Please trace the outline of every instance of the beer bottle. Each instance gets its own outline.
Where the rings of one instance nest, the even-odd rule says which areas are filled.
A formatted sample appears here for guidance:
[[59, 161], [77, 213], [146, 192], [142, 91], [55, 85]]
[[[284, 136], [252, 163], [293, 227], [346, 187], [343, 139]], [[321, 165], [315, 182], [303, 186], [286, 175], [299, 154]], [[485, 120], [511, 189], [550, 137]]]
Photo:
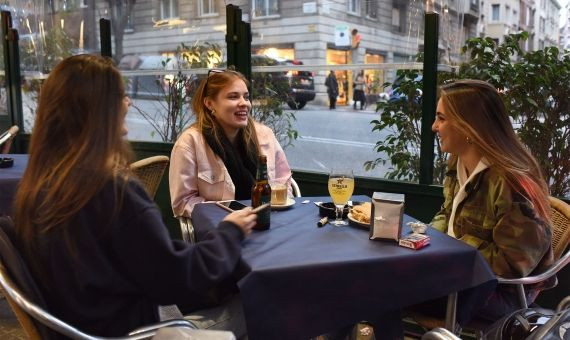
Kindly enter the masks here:
[[[270, 203], [271, 197], [271, 188], [269, 184], [267, 170], [267, 157], [264, 155], [259, 155], [256, 177], [256, 181], [252, 189], [251, 201], [252, 201], [251, 205], [254, 208], [266, 203]], [[266, 230], [270, 228], [270, 206], [257, 213], [257, 222], [253, 229], [258, 230]]]

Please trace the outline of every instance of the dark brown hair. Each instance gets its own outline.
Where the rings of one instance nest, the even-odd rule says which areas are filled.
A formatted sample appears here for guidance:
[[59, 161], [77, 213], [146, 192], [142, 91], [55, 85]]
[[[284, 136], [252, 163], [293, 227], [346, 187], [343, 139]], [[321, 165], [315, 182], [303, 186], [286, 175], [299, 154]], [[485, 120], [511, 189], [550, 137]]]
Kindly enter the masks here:
[[68, 223], [109, 180], [116, 180], [118, 176], [124, 177], [126, 173], [118, 170], [126, 168], [132, 154], [129, 146], [122, 136], [123, 116], [120, 112], [125, 93], [121, 75], [113, 65], [111, 59], [92, 55], [76, 55], [61, 61], [52, 71], [42, 86], [35, 123], [30, 142], [28, 165], [19, 186], [15, 202], [15, 220], [18, 234], [29, 255], [33, 254], [39, 234], [46, 233], [56, 229], [62, 229], [68, 240], [68, 229], [74, 227]]

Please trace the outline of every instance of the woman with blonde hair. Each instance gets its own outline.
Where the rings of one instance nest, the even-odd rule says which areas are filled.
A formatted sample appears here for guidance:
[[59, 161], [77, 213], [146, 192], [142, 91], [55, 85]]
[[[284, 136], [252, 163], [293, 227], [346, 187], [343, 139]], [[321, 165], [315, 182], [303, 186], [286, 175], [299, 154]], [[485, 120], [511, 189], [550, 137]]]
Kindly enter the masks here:
[[255, 181], [258, 155], [267, 155], [267, 166], [269, 179], [288, 184], [291, 177], [291, 172], [285, 155], [272, 130], [266, 126], [254, 121], [250, 113], [252, 106], [248, 89], [248, 82], [241, 73], [231, 70], [211, 70], [206, 78], [202, 80], [192, 101], [192, 107], [196, 117], [196, 123], [184, 131], [173, 147], [169, 174], [171, 201], [175, 216], [190, 216], [195, 204], [205, 201], [233, 200], [251, 199], [251, 189]]
[[[123, 78], [110, 59], [92, 55], [79, 55], [65, 59], [56, 66], [42, 86], [34, 129], [30, 142], [28, 166], [19, 185], [15, 205], [16, 244], [21, 249], [51, 313], [83, 331], [100, 336], [123, 336], [133, 329], [158, 321], [158, 306], [176, 304], [186, 307], [185, 312], [194, 312], [205, 306], [208, 294], [226, 284], [235, 284], [241, 269], [241, 240], [250, 232], [256, 218], [248, 209], [228, 215], [204, 241], [196, 245], [171, 240], [157, 207], [127, 169], [132, 155], [128, 142], [124, 140], [126, 114], [131, 101], [125, 94]], [[235, 331], [237, 336], [245, 334], [243, 316], [235, 328], [227, 323], [218, 324]], [[216, 322], [202, 318], [194, 323], [199, 327], [206, 327]], [[221, 314], [210, 311], [202, 314], [215, 318]], [[233, 303], [237, 314], [242, 306]]]
[[[431, 129], [438, 134], [442, 151], [450, 154], [447, 173], [444, 182], [444, 205], [431, 222], [434, 227], [478, 249], [496, 275], [507, 278], [522, 277], [543, 269], [552, 263], [551, 236], [549, 213], [548, 189], [537, 162], [515, 134], [501, 97], [495, 88], [488, 83], [476, 80], [459, 80], [441, 87], [435, 122]], [[500, 285], [492, 297], [487, 301], [480, 314], [495, 319], [518, 307], [515, 292]], [[534, 286], [527, 290], [528, 303], [533, 301], [541, 287]]]

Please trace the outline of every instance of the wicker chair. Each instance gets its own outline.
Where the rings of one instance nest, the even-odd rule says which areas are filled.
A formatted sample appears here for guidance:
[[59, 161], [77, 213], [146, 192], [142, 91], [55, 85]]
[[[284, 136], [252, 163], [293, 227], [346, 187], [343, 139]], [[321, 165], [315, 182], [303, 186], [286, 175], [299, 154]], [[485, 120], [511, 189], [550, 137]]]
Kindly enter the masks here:
[[162, 178], [165, 170], [169, 163], [169, 157], [165, 156], [155, 156], [147, 158], [134, 162], [129, 166], [132, 171], [139, 179], [145, 188], [150, 197], [154, 198], [155, 195]]
[[5, 154], [9, 153], [12, 142], [15, 136], [18, 132], [19, 131], [19, 127], [15, 125], [11, 127], [8, 130], [0, 135], [0, 154]]
[[[549, 199], [551, 207], [552, 237], [551, 243], [554, 257], [554, 262], [552, 266], [542, 273], [521, 278], [511, 279], [506, 279], [501, 277], [497, 277], [499, 284], [505, 284], [514, 285], [516, 290], [521, 310], [528, 308], [524, 289], [524, 285], [534, 284], [545, 281], [555, 275], [567, 265], [570, 261], [570, 251], [566, 251], [570, 242], [570, 205], [551, 196]], [[431, 329], [444, 326], [444, 320], [413, 312], [410, 315], [418, 324], [427, 329]], [[487, 325], [479, 322], [476, 320], [465, 328], [474, 329], [478, 332]], [[455, 321], [455, 315], [452, 318], [452, 325]]]

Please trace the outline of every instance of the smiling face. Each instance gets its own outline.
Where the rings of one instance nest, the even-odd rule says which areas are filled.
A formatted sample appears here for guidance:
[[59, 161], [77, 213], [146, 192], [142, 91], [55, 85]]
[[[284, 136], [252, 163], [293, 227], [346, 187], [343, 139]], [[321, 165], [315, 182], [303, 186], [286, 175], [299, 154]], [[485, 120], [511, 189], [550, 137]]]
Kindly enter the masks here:
[[215, 98], [205, 97], [204, 102], [205, 106], [213, 113], [216, 120], [222, 128], [230, 141], [234, 139], [240, 129], [246, 127], [248, 123], [248, 116], [251, 109], [251, 104], [248, 89], [244, 81], [237, 77], [220, 91]]
[[460, 155], [468, 146], [466, 136], [453, 124], [453, 120], [451, 116], [448, 112], [445, 104], [441, 98], [438, 102], [435, 121], [432, 125], [432, 131], [438, 134], [442, 151], [456, 155]]

